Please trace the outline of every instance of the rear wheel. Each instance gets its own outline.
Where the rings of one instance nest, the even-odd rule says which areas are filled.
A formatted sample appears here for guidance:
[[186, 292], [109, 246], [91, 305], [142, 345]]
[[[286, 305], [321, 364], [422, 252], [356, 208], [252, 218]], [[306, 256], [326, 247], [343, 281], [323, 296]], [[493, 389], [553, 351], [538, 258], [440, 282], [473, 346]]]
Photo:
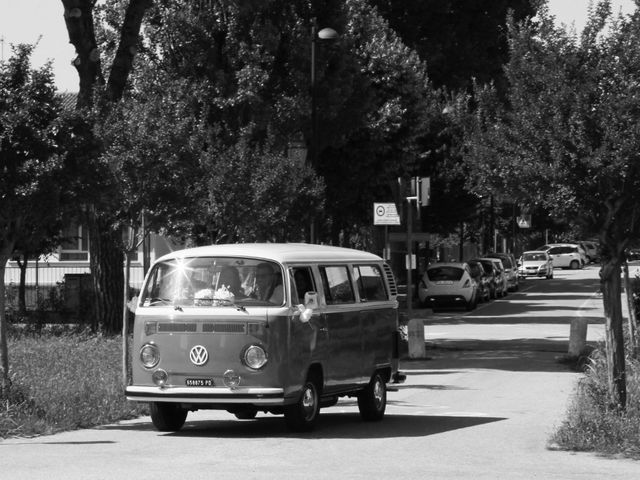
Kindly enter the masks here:
[[285, 420], [287, 426], [291, 431], [303, 432], [312, 430], [315, 425], [319, 412], [319, 395], [317, 381], [312, 378], [308, 378], [304, 385], [300, 396], [296, 403], [286, 406], [284, 410]]
[[580, 262], [576, 260], [572, 260], [570, 263], [570, 269], [574, 270], [579, 268], [580, 266]]
[[386, 408], [386, 384], [379, 373], [375, 373], [367, 387], [359, 393], [357, 397], [360, 414], [364, 421], [378, 421], [383, 418]]
[[152, 402], [150, 407], [152, 423], [157, 430], [163, 432], [172, 432], [179, 431], [184, 424], [188, 413], [188, 411], [180, 406], [180, 404], [159, 402]]

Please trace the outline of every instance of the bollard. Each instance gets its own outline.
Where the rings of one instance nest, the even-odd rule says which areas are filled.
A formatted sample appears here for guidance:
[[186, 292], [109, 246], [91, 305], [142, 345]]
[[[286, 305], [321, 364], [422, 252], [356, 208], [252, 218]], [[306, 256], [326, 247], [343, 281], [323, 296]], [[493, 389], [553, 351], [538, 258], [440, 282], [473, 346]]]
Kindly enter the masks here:
[[424, 319], [410, 319], [408, 322], [408, 349], [409, 357], [414, 359], [419, 358], [424, 358], [425, 356]]
[[583, 318], [574, 318], [571, 322], [568, 356], [573, 357], [579, 357], [585, 349], [586, 343], [588, 321]]

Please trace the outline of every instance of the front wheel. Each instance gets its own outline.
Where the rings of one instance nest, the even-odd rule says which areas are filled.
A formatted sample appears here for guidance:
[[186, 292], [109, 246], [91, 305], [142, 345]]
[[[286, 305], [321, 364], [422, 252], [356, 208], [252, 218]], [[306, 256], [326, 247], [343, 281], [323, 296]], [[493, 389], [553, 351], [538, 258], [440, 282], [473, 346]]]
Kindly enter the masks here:
[[570, 264], [570, 269], [574, 270], [579, 268], [580, 267], [580, 263], [576, 260], [572, 260]]
[[319, 414], [319, 396], [317, 384], [311, 379], [307, 379], [303, 387], [302, 392], [298, 400], [294, 404], [286, 406], [284, 410], [285, 420], [287, 426], [290, 430], [298, 432], [303, 432], [312, 430], [315, 424]]
[[371, 380], [367, 387], [358, 394], [357, 398], [359, 410], [362, 418], [366, 421], [378, 421], [383, 418], [386, 408], [386, 384], [379, 373], [376, 373]]
[[159, 402], [153, 402], [150, 406], [151, 417], [153, 425], [158, 431], [165, 432], [172, 432], [179, 431], [184, 424], [188, 413], [186, 409], [182, 408], [179, 404]]

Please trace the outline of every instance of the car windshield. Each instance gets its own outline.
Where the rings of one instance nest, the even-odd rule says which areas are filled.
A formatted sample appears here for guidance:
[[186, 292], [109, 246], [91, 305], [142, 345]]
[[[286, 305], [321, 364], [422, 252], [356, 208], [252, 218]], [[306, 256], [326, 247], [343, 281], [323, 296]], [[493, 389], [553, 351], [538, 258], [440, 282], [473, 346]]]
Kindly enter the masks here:
[[526, 261], [545, 261], [546, 259], [545, 255], [542, 253], [524, 253], [523, 256], [523, 260]]
[[282, 269], [275, 263], [256, 259], [221, 257], [193, 257], [195, 258], [174, 259], [158, 263], [153, 268], [142, 293], [142, 307], [167, 306], [181, 307], [186, 306], [202, 307], [221, 306], [235, 306], [241, 308], [251, 305], [279, 305], [283, 304]]
[[495, 256], [497, 257], [492, 257], [499, 259], [504, 267], [504, 268], [508, 269], [512, 268], [512, 263], [509, 257], [505, 256], [506, 257], [501, 257]]
[[436, 267], [430, 268], [427, 272], [428, 277], [430, 281], [459, 281], [462, 277], [464, 271], [462, 268], [449, 266], [442, 266], [440, 267]]
[[494, 270], [494, 269], [493, 265], [491, 261], [482, 261], [480, 262], [486, 274], [492, 274]]

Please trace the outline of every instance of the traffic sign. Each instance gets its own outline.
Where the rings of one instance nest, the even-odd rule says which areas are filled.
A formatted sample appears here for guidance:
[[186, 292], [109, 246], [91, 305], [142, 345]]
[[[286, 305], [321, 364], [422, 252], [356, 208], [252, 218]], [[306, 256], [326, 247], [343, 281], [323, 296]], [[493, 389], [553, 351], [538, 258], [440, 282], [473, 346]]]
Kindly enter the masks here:
[[519, 227], [520, 228], [524, 229], [525, 228], [531, 228], [531, 215], [523, 215], [518, 217], [517, 218], [517, 223]]
[[374, 225], [401, 225], [399, 214], [398, 216], [397, 208], [395, 203], [374, 203]]

